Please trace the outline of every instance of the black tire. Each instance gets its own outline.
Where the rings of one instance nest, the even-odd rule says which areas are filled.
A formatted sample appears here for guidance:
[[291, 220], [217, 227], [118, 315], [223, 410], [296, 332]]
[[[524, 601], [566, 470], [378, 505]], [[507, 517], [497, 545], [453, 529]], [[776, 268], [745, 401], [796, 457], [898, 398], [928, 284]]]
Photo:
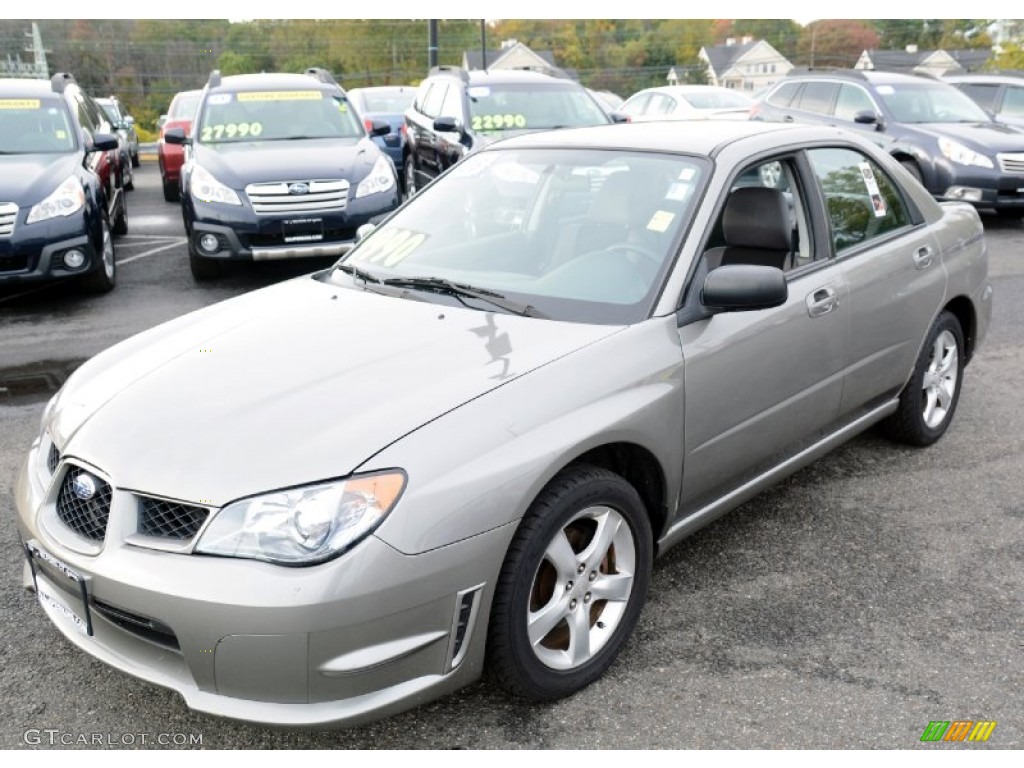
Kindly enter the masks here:
[[124, 235], [128, 233], [127, 208], [127, 196], [122, 188], [120, 199], [120, 207], [118, 217], [114, 222], [112, 226], [112, 232], [116, 235]]
[[177, 182], [168, 182], [165, 178], [162, 182], [163, 194], [165, 201], [170, 202], [178, 202], [180, 198], [179, 190]]
[[122, 172], [122, 183], [124, 190], [130, 191], [134, 189], [134, 176], [131, 163], [127, 161], [124, 169]]
[[203, 282], [216, 279], [222, 276], [224, 272], [224, 266], [221, 261], [200, 256], [196, 251], [193, 245], [189, 243], [189, 259], [190, 269], [193, 277], [196, 282]]
[[[499, 685], [515, 695], [534, 701], [554, 700], [571, 694], [592, 683], [611, 666], [638, 620], [649, 585], [653, 554], [651, 526], [642, 501], [633, 486], [612, 471], [587, 465], [573, 465], [562, 472], [545, 487], [525, 515], [509, 547], [496, 586], [488, 631], [487, 654], [489, 672]], [[602, 599], [599, 595], [617, 587], [624, 596], [620, 599]], [[536, 615], [533, 630], [535, 641], [531, 641], [530, 614]]]
[[415, 195], [418, 191], [416, 180], [416, 170], [412, 155], [406, 157], [404, 169], [403, 189], [404, 199], [408, 200]]
[[140, 165], [140, 159], [138, 153], [136, 153], [131, 156], [131, 164], [133, 168], [138, 168]]
[[[961, 391], [964, 366], [964, 342], [962, 329], [958, 320], [951, 312], [943, 311], [935, 321], [923, 345], [909, 382], [900, 396], [898, 410], [882, 423], [883, 429], [891, 439], [914, 446], [923, 447], [933, 444], [944, 434], [953, 418]], [[950, 359], [955, 370], [944, 367]], [[945, 349], [953, 353], [951, 357], [946, 354]]]
[[922, 171], [919, 165], [916, 161], [909, 159], [901, 159], [899, 162], [914, 178], [919, 184], [924, 184]]
[[116, 257], [111, 228], [105, 216], [101, 225], [100, 243], [96, 246], [96, 251], [99, 255], [100, 263], [88, 274], [82, 277], [80, 283], [83, 289], [91, 293], [106, 293], [114, 288], [116, 281]]

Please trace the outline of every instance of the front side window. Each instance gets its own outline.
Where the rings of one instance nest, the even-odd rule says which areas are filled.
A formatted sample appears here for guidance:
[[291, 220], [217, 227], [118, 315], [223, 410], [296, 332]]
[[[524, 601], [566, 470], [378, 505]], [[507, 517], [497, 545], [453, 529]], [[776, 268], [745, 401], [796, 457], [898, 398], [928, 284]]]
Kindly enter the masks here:
[[647, 92], [638, 94], [624, 102], [619, 111], [627, 115], [634, 116], [643, 115], [651, 98], [651, 93]]
[[201, 91], [194, 91], [192, 92], [184, 92], [177, 95], [173, 101], [168, 113], [168, 119], [173, 120], [192, 119], [197, 111], [202, 93]]
[[61, 98], [29, 98], [0, 94], [0, 155], [10, 154], [60, 153], [73, 151], [76, 146], [75, 133], [71, 124], [68, 110]]
[[858, 112], [866, 112], [877, 113], [876, 107], [868, 94], [861, 88], [855, 85], [843, 84], [840, 89], [835, 108], [835, 117], [852, 122]]
[[839, 254], [873, 239], [912, 224], [910, 213], [896, 184], [874, 161], [858, 151], [844, 148], [810, 149], [808, 155], [824, 196], [829, 217], [834, 248]]
[[422, 111], [425, 116], [433, 118], [441, 116], [441, 109], [449, 84], [443, 81], [435, 81], [429, 88], [425, 96], [421, 106]]
[[[609, 324], [638, 321], [646, 316], [675, 254], [707, 176], [706, 160], [672, 155], [607, 150], [489, 150], [470, 156], [416, 197], [339, 262], [330, 279], [355, 289], [365, 285], [350, 273], [354, 267], [384, 283], [365, 282], [366, 290], [383, 290], [399, 281], [432, 278], [491, 291], [554, 319]], [[424, 289], [416, 298], [458, 304], [458, 299]], [[493, 306], [466, 298], [467, 305], [493, 311]]]
[[1006, 88], [1002, 109], [1000, 114], [1005, 116], [1019, 118], [1024, 118], [1024, 87], [1010, 86]]
[[357, 138], [364, 135], [362, 125], [344, 97], [318, 90], [268, 90], [261, 91], [217, 92], [209, 94], [203, 106], [197, 136], [200, 143], [207, 144], [328, 138]]
[[468, 88], [471, 127], [475, 132], [501, 134], [522, 129], [541, 130], [569, 127], [577, 127], [607, 124], [610, 120], [579, 84], [567, 82], [554, 82], [541, 86], [530, 84], [501, 84], [482, 86], [472, 86]]
[[999, 89], [999, 86], [995, 84], [963, 84], [958, 87], [980, 106], [984, 109], [994, 111]]

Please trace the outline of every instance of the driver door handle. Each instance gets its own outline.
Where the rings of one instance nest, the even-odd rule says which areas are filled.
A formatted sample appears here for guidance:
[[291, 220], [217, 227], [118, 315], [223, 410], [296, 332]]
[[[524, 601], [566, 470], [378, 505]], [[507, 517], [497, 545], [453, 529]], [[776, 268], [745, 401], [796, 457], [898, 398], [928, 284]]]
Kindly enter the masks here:
[[928, 268], [932, 264], [933, 256], [933, 251], [931, 247], [927, 246], [922, 246], [916, 250], [913, 256], [913, 259], [916, 269], [921, 270]]
[[839, 306], [839, 301], [835, 289], [830, 286], [825, 286], [814, 291], [806, 296], [806, 303], [808, 315], [813, 318], [819, 317], [830, 313]]

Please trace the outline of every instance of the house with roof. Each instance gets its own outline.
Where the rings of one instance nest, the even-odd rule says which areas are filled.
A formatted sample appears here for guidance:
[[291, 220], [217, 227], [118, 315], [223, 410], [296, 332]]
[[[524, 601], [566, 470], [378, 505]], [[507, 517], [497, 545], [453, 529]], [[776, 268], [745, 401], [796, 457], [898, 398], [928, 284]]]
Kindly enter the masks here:
[[502, 41], [500, 49], [487, 51], [485, 68], [483, 52], [479, 49], [463, 51], [462, 68], [467, 70], [526, 69], [543, 73], [554, 77], [574, 79], [572, 73], [557, 66], [552, 50], [535, 51], [516, 39]]
[[[729, 37], [724, 45], [702, 47], [697, 57], [707, 65], [707, 80], [709, 84], [749, 92], [757, 92], [772, 85], [787, 74], [795, 66], [770, 44], [762, 40], [755, 40], [749, 36], [738, 39]], [[679, 83], [679, 67], [672, 67], [667, 78], [670, 84]], [[673, 75], [677, 76], [673, 83]]]
[[941, 77], [948, 74], [961, 74], [982, 70], [992, 56], [992, 51], [987, 48], [948, 50], [919, 50], [916, 45], [909, 45], [903, 50], [893, 50], [863, 51], [855, 65], [856, 69], [885, 71]]

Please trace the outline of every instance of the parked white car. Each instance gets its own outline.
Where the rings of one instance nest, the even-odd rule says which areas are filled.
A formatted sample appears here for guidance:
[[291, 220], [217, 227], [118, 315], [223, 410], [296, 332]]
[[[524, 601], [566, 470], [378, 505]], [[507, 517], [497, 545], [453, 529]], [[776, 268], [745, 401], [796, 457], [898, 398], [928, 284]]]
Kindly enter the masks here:
[[747, 120], [753, 100], [744, 93], [728, 88], [706, 85], [681, 85], [651, 88], [640, 91], [627, 100], [618, 111], [629, 116], [631, 122], [657, 121], [662, 120], [728, 119]]

